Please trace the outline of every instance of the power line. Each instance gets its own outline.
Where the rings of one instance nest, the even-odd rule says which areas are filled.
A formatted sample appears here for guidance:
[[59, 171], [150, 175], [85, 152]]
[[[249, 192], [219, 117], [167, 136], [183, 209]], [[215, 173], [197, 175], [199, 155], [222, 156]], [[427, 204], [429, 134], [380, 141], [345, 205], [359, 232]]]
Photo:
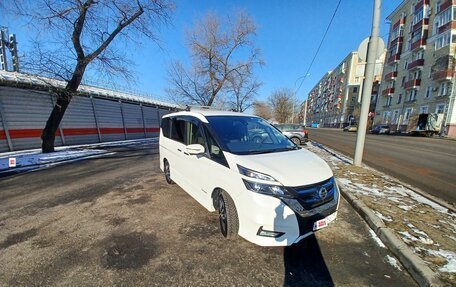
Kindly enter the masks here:
[[327, 34], [340, 5], [342, 0], [339, 0], [337, 5], [332, 16], [324, 34], [317, 49], [311, 62], [304, 76], [299, 77], [299, 78], [297, 79], [302, 78], [301, 82], [299, 86], [296, 91], [296, 93], [298, 92], [304, 81], [307, 75], [309, 75], [309, 72], [320, 50]]

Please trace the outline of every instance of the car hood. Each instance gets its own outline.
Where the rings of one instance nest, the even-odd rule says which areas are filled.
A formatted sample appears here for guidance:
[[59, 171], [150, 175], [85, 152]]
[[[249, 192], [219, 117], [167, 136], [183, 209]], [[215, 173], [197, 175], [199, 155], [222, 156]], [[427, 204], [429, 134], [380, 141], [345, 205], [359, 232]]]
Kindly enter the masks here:
[[[303, 149], [298, 150], [251, 155], [238, 155], [230, 154], [234, 162], [246, 168], [266, 174], [271, 176], [285, 186], [299, 186], [317, 183], [325, 180], [331, 177], [333, 174], [327, 163], [322, 159], [310, 151]], [[231, 166], [237, 170], [236, 164]]]

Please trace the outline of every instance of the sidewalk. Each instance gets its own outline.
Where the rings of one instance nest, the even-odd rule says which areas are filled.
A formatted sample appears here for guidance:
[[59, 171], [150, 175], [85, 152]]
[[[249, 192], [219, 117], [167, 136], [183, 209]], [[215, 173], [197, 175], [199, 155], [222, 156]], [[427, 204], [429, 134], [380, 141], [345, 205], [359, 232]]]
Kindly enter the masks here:
[[366, 166], [360, 167], [353, 166], [351, 159], [316, 143], [308, 143], [306, 148], [324, 158], [332, 168], [337, 179], [343, 195], [366, 221], [421, 286], [456, 286], [456, 213], [441, 205], [424, 197], [397, 180], [382, 173]]
[[[125, 141], [107, 142], [90, 144], [56, 147], [55, 152], [51, 153], [43, 154], [40, 149], [27, 150], [12, 152], [0, 153], [0, 178], [9, 175], [21, 172], [30, 171], [49, 167], [66, 162], [71, 162], [90, 158], [94, 158], [107, 155], [108, 154], [113, 154], [101, 148], [109, 147], [145, 144], [152, 142], [157, 142], [159, 138], [152, 138], [148, 139], [126, 140]], [[11, 166], [10, 160], [12, 160], [14, 164]]]

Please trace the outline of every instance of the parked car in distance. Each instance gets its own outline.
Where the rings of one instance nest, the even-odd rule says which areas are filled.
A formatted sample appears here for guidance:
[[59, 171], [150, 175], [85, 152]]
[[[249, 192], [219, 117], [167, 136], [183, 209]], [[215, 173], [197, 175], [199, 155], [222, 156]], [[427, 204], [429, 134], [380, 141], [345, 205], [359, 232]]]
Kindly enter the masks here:
[[[340, 200], [340, 192], [332, 171], [326, 162], [315, 154], [296, 145], [276, 128], [260, 117], [240, 113], [209, 110], [191, 110], [164, 115], [162, 119], [159, 140], [160, 167], [168, 184], [175, 183], [209, 211], [218, 211], [220, 230], [223, 236], [228, 238], [238, 235], [251, 242], [263, 246], [285, 246], [294, 244], [327, 226], [336, 219]], [[173, 202], [169, 208], [179, 208], [180, 202]], [[262, 141], [254, 140], [260, 134]], [[176, 201], [171, 195], [170, 200]]]
[[357, 126], [350, 125], [345, 127], [344, 127], [343, 131], [353, 132], [357, 132]]
[[297, 124], [275, 124], [274, 126], [277, 128], [286, 136], [297, 145], [303, 144], [307, 142], [308, 142], [308, 131], [303, 125]]
[[378, 124], [380, 125], [376, 125], [371, 131], [372, 134], [389, 134], [390, 132], [390, 126], [388, 125]]

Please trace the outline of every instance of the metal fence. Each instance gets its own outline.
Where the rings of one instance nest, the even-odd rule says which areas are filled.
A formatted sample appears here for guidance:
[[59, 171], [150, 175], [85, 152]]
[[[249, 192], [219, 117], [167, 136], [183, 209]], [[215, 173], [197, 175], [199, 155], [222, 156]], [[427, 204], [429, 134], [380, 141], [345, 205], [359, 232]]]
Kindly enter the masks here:
[[[176, 105], [93, 87], [81, 86], [80, 95], [73, 97], [58, 130], [55, 142], [55, 146], [102, 142], [153, 137], [158, 135], [160, 120], [163, 115], [177, 109]], [[4, 73], [0, 75], [0, 152], [37, 148], [41, 146], [41, 132], [44, 127], [56, 100], [55, 95], [42, 88], [50, 85], [48, 81], [39, 84], [40, 79], [28, 78], [28, 82], [18, 78], [19, 73], [14, 79], [10, 77], [5, 80]], [[63, 83], [54, 80], [53, 86], [58, 86]]]

